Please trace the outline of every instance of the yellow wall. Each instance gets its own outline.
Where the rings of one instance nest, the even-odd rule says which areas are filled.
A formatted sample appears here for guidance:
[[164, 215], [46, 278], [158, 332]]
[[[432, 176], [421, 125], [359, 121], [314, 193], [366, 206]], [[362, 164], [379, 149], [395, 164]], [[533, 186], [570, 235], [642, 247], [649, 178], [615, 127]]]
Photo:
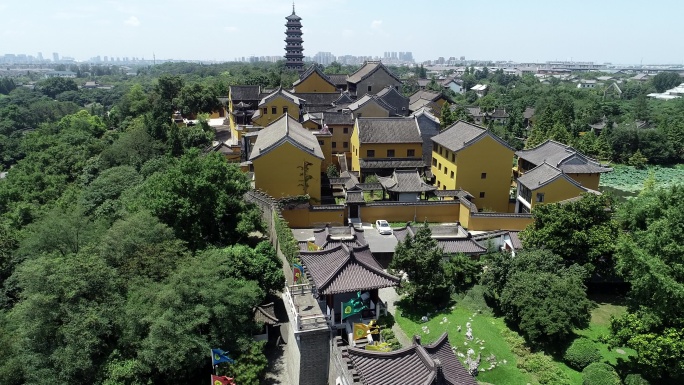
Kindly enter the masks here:
[[592, 174], [565, 174], [570, 177], [577, 182], [580, 183], [583, 187], [594, 190], [598, 190], [600, 179], [601, 174], [596, 173]]
[[353, 112], [355, 117], [360, 117], [358, 116], [367, 117], [389, 117], [389, 111], [383, 108], [375, 102], [372, 101], [367, 103]]
[[372, 223], [380, 219], [384, 219], [391, 222], [400, 222], [413, 221], [420, 222], [424, 221], [442, 223], [452, 223], [458, 221], [459, 217], [460, 205], [454, 201], [449, 202], [430, 202], [430, 204], [421, 204], [411, 205], [401, 204], [391, 205], [387, 204], [377, 205], [370, 204], [359, 207], [361, 217], [363, 222], [368, 222]]
[[318, 141], [325, 159], [323, 161], [321, 165], [321, 169], [325, 172], [328, 166], [333, 162], [332, 158], [333, 158], [332, 154], [333, 152], [331, 146], [331, 136], [327, 135], [314, 135]]
[[336, 87], [325, 80], [315, 72], [314, 72], [301, 82], [294, 87], [294, 92], [299, 93], [332, 93], [337, 92]]
[[314, 164], [309, 167], [309, 175], [313, 178], [308, 181], [309, 187], [307, 192], [311, 197], [313, 202], [319, 202], [321, 197], [321, 160], [287, 142], [260, 157], [253, 160], [253, 168], [255, 175], [255, 188], [265, 192], [276, 199], [304, 194], [304, 188], [298, 185], [302, 183], [302, 170], [298, 167], [307, 162]]
[[337, 209], [313, 210], [307, 208], [291, 209], [293, 210], [283, 209], [282, 212], [283, 218], [287, 221], [290, 228], [305, 228], [318, 227], [325, 224], [329, 224], [332, 226], [344, 226], [346, 223], [346, 207], [341, 206]]
[[[514, 152], [489, 136], [485, 136], [477, 142], [457, 152], [454, 163], [452, 159], [452, 152], [440, 146], [440, 153], [433, 150], [432, 157], [437, 161], [437, 165], [432, 164], [432, 171], [436, 178], [435, 184], [440, 189], [463, 189], [475, 196], [472, 200], [479, 208], [487, 211], [508, 212], [508, 206], [511, 181], [511, 166]], [[482, 173], [486, 173], [486, 178], [482, 180]], [[480, 192], [484, 192], [484, 198], [480, 198]], [[452, 170], [454, 174], [453, 179], [451, 175]], [[441, 163], [441, 170], [438, 168]]]
[[[533, 210], [536, 205], [538, 205], [557, 202], [576, 197], [585, 192], [584, 190], [561, 177], [540, 188], [532, 190], [532, 200], [530, 203]], [[544, 202], [537, 203], [537, 194], [544, 193]]]
[[[336, 147], [332, 149], [332, 153], [345, 153], [345, 154], [349, 162], [351, 154], [351, 137], [353, 130], [353, 124], [345, 125], [332, 125], [328, 124], [329, 129], [332, 131], [332, 137], [331, 141], [336, 143]], [[344, 142], [347, 142], [348, 146], [346, 149], [344, 146]], [[344, 133], [344, 128], [347, 128], [347, 134]]]
[[[257, 119], [253, 119], [254, 124], [266, 127], [272, 122], [280, 118], [283, 114], [283, 107], [287, 107], [289, 116], [293, 117], [296, 121], [300, 119], [300, 115], [299, 106], [294, 103], [290, 100], [280, 95], [273, 98], [264, 104], [260, 104], [259, 107], [261, 114]], [[276, 114], [272, 114], [272, 107], [276, 106]], [[264, 108], [268, 109], [264, 115]]]
[[[360, 145], [358, 153], [354, 150], [352, 157], [352, 171], [360, 171], [360, 164], [359, 159], [364, 159], [369, 160], [377, 158], [387, 158], [387, 150], [393, 149], [395, 153], [394, 158], [406, 158], [409, 149], [414, 150], [414, 156], [411, 158], [422, 158], [422, 142], [417, 142], [415, 143], [365, 143]], [[374, 150], [376, 155], [372, 158], [367, 158], [367, 150]]]
[[[529, 215], [517, 215], [513, 214], [498, 216], [489, 216], [472, 212], [467, 229], [470, 231], [483, 231], [506, 230], [516, 230], [520, 231], [525, 229], [530, 224], [533, 222], [533, 218]], [[462, 222], [462, 226], [466, 227]]]
[[361, 153], [359, 150], [360, 146], [360, 143], [358, 129], [358, 123], [355, 123], [352, 133], [350, 141], [351, 141], [351, 163], [349, 163], [349, 167], [353, 170], [360, 170], [360, 165], [359, 161]]

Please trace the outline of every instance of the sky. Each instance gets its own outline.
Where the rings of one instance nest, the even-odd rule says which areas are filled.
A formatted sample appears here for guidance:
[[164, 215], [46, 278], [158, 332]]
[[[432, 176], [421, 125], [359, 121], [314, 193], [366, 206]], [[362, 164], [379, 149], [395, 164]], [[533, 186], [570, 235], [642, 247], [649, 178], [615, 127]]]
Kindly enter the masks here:
[[[312, 56], [321, 51], [336, 55], [383, 56], [384, 51], [411, 51], [417, 61], [464, 56], [469, 60], [509, 60], [519, 62], [543, 62], [553, 60], [593, 61], [597, 63], [630, 64], [684, 64], [684, 0], [654, 0], [647, 2], [631, 0], [376, 0], [296, 0], [296, 13], [302, 18], [305, 56]], [[291, 1], [276, 0], [0, 0], [0, 55], [8, 53], [37, 55], [40, 51], [45, 58], [52, 58], [52, 52], [82, 60], [102, 56], [172, 59], [230, 61], [238, 57], [284, 55], [285, 17], [293, 11]]]

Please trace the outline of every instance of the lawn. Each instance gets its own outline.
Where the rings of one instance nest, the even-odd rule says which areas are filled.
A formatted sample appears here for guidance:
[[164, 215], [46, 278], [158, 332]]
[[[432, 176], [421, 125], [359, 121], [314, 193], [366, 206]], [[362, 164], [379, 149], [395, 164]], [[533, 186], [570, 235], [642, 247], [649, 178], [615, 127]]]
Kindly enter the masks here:
[[[434, 342], [445, 330], [449, 335], [450, 343], [457, 348], [456, 352], [465, 354], [470, 347], [483, 354], [477, 381], [499, 385], [537, 384], [538, 382], [535, 375], [517, 367], [517, 357], [513, 352], [512, 347], [503, 336], [511, 333], [502, 318], [493, 316], [489, 308], [473, 295], [457, 302], [455, 306], [440, 313], [428, 315], [428, 322], [421, 322], [420, 317], [423, 315], [402, 314], [401, 307], [397, 310], [396, 321], [409, 337], [413, 335], [420, 335], [424, 344]], [[611, 351], [607, 345], [600, 341], [600, 337], [607, 334], [611, 316], [622, 314], [626, 308], [612, 297], [592, 298], [598, 305], [593, 311], [589, 328], [577, 331], [577, 335], [589, 338], [597, 343], [604, 360], [613, 365], [617, 364], [618, 357], [627, 358], [635, 354], [633, 350], [622, 348], [623, 354], [618, 353], [616, 349]], [[554, 361], [551, 365], [556, 365], [557, 369], [563, 372], [572, 384], [582, 385], [582, 374], [559, 361]], [[467, 342], [465, 336], [467, 322], [471, 322], [474, 340]], [[498, 364], [490, 371], [490, 363], [486, 360], [493, 353]], [[463, 363], [465, 358], [460, 358]]]
[[[457, 348], [456, 352], [465, 354], [469, 348], [481, 352], [482, 358], [480, 367], [481, 371], [477, 378], [480, 381], [499, 385], [508, 384], [525, 384], [534, 382], [531, 375], [521, 372], [516, 366], [516, 358], [502, 336], [501, 330], [506, 327], [502, 319], [471, 310], [459, 303], [453, 308], [446, 312], [429, 316], [428, 322], [414, 321], [403, 316], [398, 309], [395, 319], [408, 336], [420, 335], [423, 344], [431, 343], [446, 331], [449, 335], [449, 340], [452, 346]], [[471, 322], [474, 340], [466, 341], [465, 335], [467, 322]], [[495, 357], [498, 364], [493, 370], [489, 371], [490, 364], [486, 360], [492, 353]], [[475, 343], [478, 339], [482, 341], [482, 345]], [[461, 332], [457, 330], [461, 325]], [[428, 327], [424, 332], [423, 327]], [[459, 358], [463, 362], [465, 358]]]

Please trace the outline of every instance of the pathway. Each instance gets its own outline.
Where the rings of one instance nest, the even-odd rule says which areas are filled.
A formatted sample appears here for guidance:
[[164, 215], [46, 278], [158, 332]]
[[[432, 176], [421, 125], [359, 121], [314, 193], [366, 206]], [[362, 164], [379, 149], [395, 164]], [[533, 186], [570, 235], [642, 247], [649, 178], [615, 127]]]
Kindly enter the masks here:
[[[390, 287], [388, 288], [383, 288], [379, 290], [379, 295], [382, 300], [387, 302], [388, 312], [394, 316], [396, 313], [396, 306], [395, 302], [398, 302], [401, 298], [397, 293], [394, 287]], [[397, 339], [403, 347], [412, 346], [412, 341], [399, 326], [399, 325], [396, 321], [392, 328], [392, 329]]]

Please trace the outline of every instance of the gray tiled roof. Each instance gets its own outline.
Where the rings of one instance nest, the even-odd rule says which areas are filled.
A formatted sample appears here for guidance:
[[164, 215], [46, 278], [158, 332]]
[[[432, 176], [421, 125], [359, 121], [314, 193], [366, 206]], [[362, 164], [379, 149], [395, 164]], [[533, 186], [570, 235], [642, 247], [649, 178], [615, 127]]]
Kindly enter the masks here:
[[375, 103], [381, 107], [389, 112], [395, 112], [395, 108], [376, 96], [376, 95], [366, 94], [355, 102], [349, 105], [348, 108], [353, 111], [357, 110], [363, 106], [369, 103]]
[[331, 74], [327, 75], [331, 82], [332, 83], [337, 86], [346, 86], [347, 80], [347, 76], [349, 75], [343, 74]]
[[335, 102], [336, 105], [347, 105], [353, 103], [354, 101], [351, 97], [349, 93], [350, 92], [342, 92], [339, 97]]
[[438, 135], [435, 136], [431, 139], [436, 143], [448, 149], [448, 150], [456, 152], [476, 142], [480, 139], [486, 136], [490, 136], [507, 148], [513, 150], [507, 143], [490, 131], [476, 125], [462, 121], [458, 121]]
[[273, 302], [258, 306], [253, 309], [254, 317], [255, 322], [264, 324], [269, 325], [276, 325], [279, 321], [275, 314], [274, 309], [274, 303]]
[[413, 169], [426, 167], [425, 163], [422, 159], [410, 158], [365, 158], [359, 160], [361, 169]]
[[330, 125], [354, 125], [354, 119], [352, 114], [348, 112], [323, 112], [322, 116], [324, 123]]
[[421, 99], [429, 101], [436, 101], [442, 96], [441, 93], [432, 91], [424, 90], [420, 90], [409, 96], [409, 103], [413, 103]]
[[612, 171], [612, 169], [604, 166], [598, 162], [580, 153], [571, 147], [552, 140], [547, 141], [532, 149], [517, 151], [516, 154], [519, 158], [523, 159], [535, 165], [539, 165], [545, 162], [567, 173], [602, 173]]
[[261, 87], [257, 85], [238, 85], [234, 86], [229, 86], [229, 93], [232, 101], [235, 103], [236, 101], [245, 100], [247, 101], [252, 100], [256, 101], [261, 99]]
[[260, 131], [258, 135], [249, 159], [252, 160], [257, 158], [268, 152], [284, 142], [288, 142], [318, 158], [324, 159], [323, 153], [315, 136], [289, 115], [285, 114], [265, 128]]
[[527, 107], [524, 111], [523, 114], [523, 118], [526, 119], [530, 119], [534, 116], [535, 112], [535, 109], [531, 107]]
[[368, 245], [350, 248], [342, 245], [333, 249], [312, 252], [304, 251], [300, 252], [300, 258], [305, 266], [307, 273], [313, 281], [319, 294], [323, 295], [353, 292], [398, 286], [400, 279], [385, 272], [372, 255]]
[[359, 82], [364, 79], [370, 76], [375, 72], [379, 70], [384, 70], [397, 81], [401, 82], [402, 81], [379, 61], [368, 61], [360, 68], [355, 72], [347, 77], [347, 82], [354, 84]]
[[455, 197], [462, 198], [466, 199], [470, 197], [471, 198], [473, 197], [470, 193], [466, 191], [461, 189], [456, 189], [458, 190], [435, 190], [433, 194], [437, 197]]
[[564, 178], [573, 184], [584, 190], [587, 190], [561, 171], [561, 170], [546, 163], [543, 163], [528, 171], [518, 178], [517, 181], [531, 190], [535, 190], [559, 178]]
[[388, 105], [394, 108], [397, 113], [403, 115], [407, 115], [409, 108], [409, 99], [405, 97], [400, 93], [392, 86], [388, 86], [376, 94], [377, 97]]
[[360, 143], [422, 143], [422, 138], [415, 118], [411, 117], [370, 118], [363, 118], [358, 118], [359, 139]]
[[357, 191], [347, 191], [346, 194], [346, 199], [347, 203], [361, 203], [365, 202], [365, 201], [362, 189]]
[[[361, 247], [367, 244], [363, 230], [350, 227], [331, 227], [327, 226], [323, 228], [314, 230], [314, 240], [313, 242], [323, 250], [330, 250], [338, 247], [343, 244], [349, 247]], [[308, 251], [308, 241], [300, 241], [299, 244], [300, 251]]]
[[[486, 252], [486, 248], [471, 238], [470, 233], [465, 230], [460, 224], [455, 225], [449, 225], [431, 226], [432, 238], [436, 240], [438, 247], [448, 254], [455, 254], [478, 255]], [[407, 227], [394, 230], [394, 234], [398, 241], [403, 242], [409, 234], [414, 237], [420, 227], [409, 224]]]
[[286, 91], [281, 88], [279, 88], [274, 91], [261, 99], [259, 103], [260, 106], [266, 103], [270, 100], [280, 95], [292, 101], [295, 105], [300, 105], [304, 102], [306, 102], [306, 100], [300, 98], [287, 91]]
[[417, 170], [395, 170], [391, 177], [382, 177], [378, 176], [378, 180], [386, 190], [393, 192], [419, 192], [432, 191], [436, 190], [437, 187], [426, 184], [419, 175]]
[[[411, 346], [390, 352], [384, 352], [370, 351], [358, 348], [347, 348], [347, 352], [355, 370], [361, 375], [363, 385], [477, 385], [476, 381], [468, 372], [455, 355], [449, 342], [447, 333], [444, 333], [438, 340], [431, 344], [423, 346], [416, 342]], [[438, 367], [437, 362], [441, 363], [441, 373]]]

